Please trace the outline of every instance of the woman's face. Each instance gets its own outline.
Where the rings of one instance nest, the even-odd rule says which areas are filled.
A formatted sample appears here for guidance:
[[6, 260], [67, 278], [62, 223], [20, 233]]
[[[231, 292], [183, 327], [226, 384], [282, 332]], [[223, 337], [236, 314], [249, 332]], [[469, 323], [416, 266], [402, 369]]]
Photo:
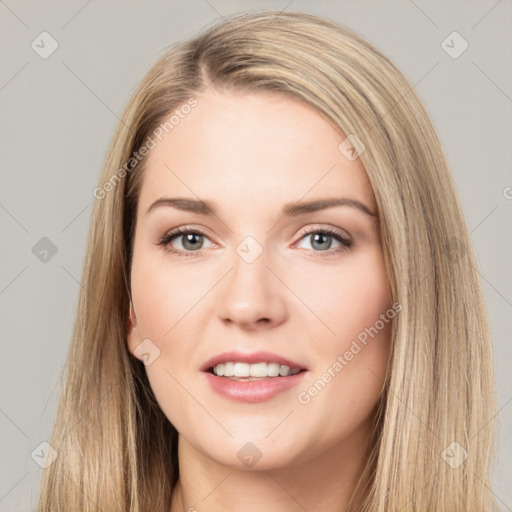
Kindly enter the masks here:
[[[376, 212], [376, 202], [367, 175], [356, 154], [340, 143], [345, 139], [313, 109], [303, 103], [274, 93], [246, 94], [222, 93], [211, 90], [197, 98], [198, 103], [149, 152], [138, 204], [131, 279], [133, 305], [128, 342], [131, 353], [147, 361], [146, 371], [161, 409], [180, 434], [180, 443], [209, 461], [240, 468], [276, 468], [307, 461], [328, 451], [359, 448], [368, 435], [371, 415], [382, 387], [389, 354], [392, 308], [378, 227], [378, 218], [364, 211]], [[316, 202], [344, 198], [356, 202], [322, 208]], [[267, 376], [286, 371], [286, 361], [291, 370], [302, 370], [291, 376]], [[233, 377], [220, 375], [237, 371]]]

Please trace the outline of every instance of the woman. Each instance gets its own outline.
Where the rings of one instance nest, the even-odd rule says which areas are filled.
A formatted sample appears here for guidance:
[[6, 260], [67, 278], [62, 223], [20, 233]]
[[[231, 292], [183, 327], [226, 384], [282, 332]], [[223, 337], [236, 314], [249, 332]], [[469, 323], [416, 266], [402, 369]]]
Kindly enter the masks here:
[[111, 144], [97, 189], [75, 329], [67, 364], [67, 373], [51, 441], [59, 455], [43, 476], [39, 510], [180, 511], [254, 510], [391, 511], [491, 511], [494, 505], [488, 472], [494, 445], [495, 393], [489, 328], [467, 227], [441, 146], [425, 108], [405, 77], [379, 50], [358, 35], [326, 19], [300, 13], [257, 12], [231, 18], [191, 40], [175, 45], [152, 67], [129, 102]]

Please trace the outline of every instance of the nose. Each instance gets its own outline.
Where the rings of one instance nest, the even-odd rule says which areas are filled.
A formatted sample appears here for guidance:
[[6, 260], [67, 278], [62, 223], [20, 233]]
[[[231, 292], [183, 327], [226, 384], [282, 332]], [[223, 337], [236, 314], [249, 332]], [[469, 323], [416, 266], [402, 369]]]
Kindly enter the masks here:
[[286, 302], [286, 288], [280, 280], [276, 277], [274, 269], [270, 270], [267, 266], [269, 262], [266, 249], [253, 261], [246, 260], [234, 251], [232, 270], [228, 274], [224, 280], [223, 286], [219, 288], [218, 305], [218, 315], [225, 324], [235, 324], [246, 330], [255, 330], [263, 328], [275, 327], [285, 321], [287, 315]]

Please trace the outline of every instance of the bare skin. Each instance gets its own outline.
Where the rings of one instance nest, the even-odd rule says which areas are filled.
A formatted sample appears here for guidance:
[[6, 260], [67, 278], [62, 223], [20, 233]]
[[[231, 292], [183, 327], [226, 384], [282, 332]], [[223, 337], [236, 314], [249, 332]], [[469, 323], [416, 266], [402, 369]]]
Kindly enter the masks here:
[[[138, 205], [131, 278], [133, 306], [130, 312], [129, 350], [134, 356], [141, 341], [147, 339], [161, 352], [146, 369], [160, 407], [179, 433], [180, 480], [175, 489], [171, 512], [194, 510], [212, 512], [345, 511], [367, 459], [371, 423], [387, 367], [390, 347], [391, 320], [356, 350], [352, 342], [392, 307], [378, 227], [378, 218], [346, 204], [295, 216], [282, 216], [283, 205], [323, 198], [348, 198], [362, 202], [371, 212], [376, 212], [375, 197], [361, 161], [349, 159], [337, 148], [344, 137], [307, 104], [272, 93], [247, 94], [221, 93], [210, 88], [198, 98], [197, 106], [150, 152]], [[210, 388], [201, 366], [214, 355], [237, 349], [247, 353], [265, 350], [301, 363], [307, 369], [298, 385], [262, 402], [248, 403], [227, 398]], [[181, 197], [215, 202], [217, 215], [208, 216], [163, 205], [148, 208], [161, 197]], [[258, 449], [252, 454], [260, 459], [251, 467], [237, 454], [249, 442]], [[179, 226], [198, 235], [178, 234], [164, 246], [158, 244], [165, 235]], [[349, 248], [324, 229], [330, 229], [353, 242]], [[237, 247], [259, 256], [249, 264]], [[308, 391], [320, 378], [324, 384], [318, 392]], [[334, 370], [339, 355], [343, 358], [342, 370]]]

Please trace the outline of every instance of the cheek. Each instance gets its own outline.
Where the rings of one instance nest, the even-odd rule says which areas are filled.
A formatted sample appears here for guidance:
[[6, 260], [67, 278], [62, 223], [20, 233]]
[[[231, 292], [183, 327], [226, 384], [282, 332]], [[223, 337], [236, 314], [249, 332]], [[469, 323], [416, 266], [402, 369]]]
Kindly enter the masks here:
[[[192, 429], [194, 424], [204, 422], [204, 416], [192, 397], [197, 394], [190, 386], [190, 377], [197, 370], [192, 364], [197, 345], [196, 340], [201, 339], [196, 314], [200, 308], [194, 308], [212, 285], [206, 278], [202, 279], [197, 273], [176, 271], [176, 264], [173, 269], [166, 259], [166, 254], [145, 253], [142, 249], [139, 253], [134, 253], [131, 278], [133, 300], [137, 318], [140, 339], [150, 338], [160, 351], [158, 358], [145, 368], [152, 389], [158, 404], [169, 420], [180, 432]], [[210, 282], [212, 278], [210, 269]]]
[[[393, 319], [396, 315], [392, 302], [386, 271], [381, 252], [376, 250], [347, 268], [346, 272], [332, 273], [319, 282], [325, 286], [316, 288], [316, 311], [325, 325], [316, 336], [318, 351], [311, 379], [303, 386], [298, 400], [301, 404], [332, 412], [334, 418], [345, 418], [348, 410], [354, 421], [362, 421], [372, 410], [382, 388], [386, 372], [391, 342], [391, 331]], [[334, 436], [339, 425], [334, 419], [331, 425]]]
[[382, 329], [369, 334], [365, 339], [351, 338], [340, 340], [318, 373], [316, 372], [300, 391], [297, 400], [312, 417], [321, 417], [328, 410], [328, 416], [322, 427], [326, 438], [342, 439], [355, 429], [359, 424], [368, 419], [378, 399], [383, 387], [387, 368], [391, 342], [390, 338], [391, 320]]
[[[308, 322], [315, 325], [317, 334], [315, 338], [322, 337], [322, 342], [320, 346], [324, 347], [326, 352], [334, 353], [348, 349], [349, 341], [355, 338], [373, 325], [391, 306], [392, 302], [386, 270], [381, 251], [378, 246], [360, 253], [357, 257], [348, 259], [337, 268], [327, 267], [315, 273], [314, 279], [299, 278], [294, 289], [309, 307], [313, 314], [307, 316]], [[379, 329], [386, 330], [381, 325]]]
[[165, 252], [145, 254], [142, 250], [140, 255], [134, 254], [134, 260], [131, 277], [133, 299], [141, 336], [162, 341], [172, 338], [173, 332], [180, 327], [178, 323], [208, 291], [208, 281], [204, 281], [199, 275], [188, 272], [180, 272], [176, 270], [176, 264], [172, 267], [168, 257]]

